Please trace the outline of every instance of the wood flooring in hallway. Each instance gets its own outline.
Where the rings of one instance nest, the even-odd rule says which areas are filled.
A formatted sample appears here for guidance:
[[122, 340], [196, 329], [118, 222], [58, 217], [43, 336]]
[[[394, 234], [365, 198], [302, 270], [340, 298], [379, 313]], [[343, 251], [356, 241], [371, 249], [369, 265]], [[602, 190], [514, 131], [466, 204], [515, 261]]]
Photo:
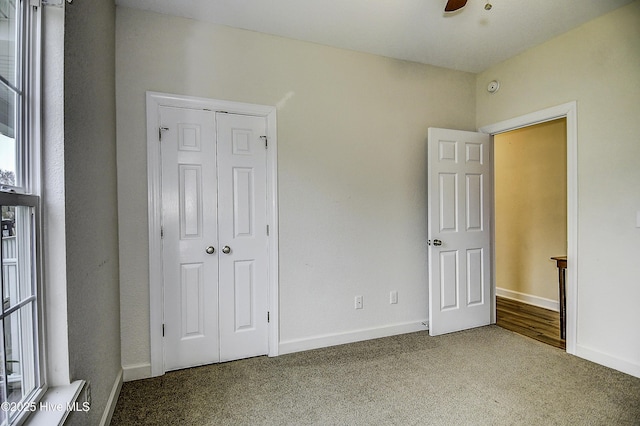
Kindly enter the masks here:
[[565, 350], [565, 340], [560, 339], [560, 326], [559, 313], [554, 311], [542, 308], [518, 301], [497, 296], [496, 301], [497, 313], [496, 324], [501, 327]]

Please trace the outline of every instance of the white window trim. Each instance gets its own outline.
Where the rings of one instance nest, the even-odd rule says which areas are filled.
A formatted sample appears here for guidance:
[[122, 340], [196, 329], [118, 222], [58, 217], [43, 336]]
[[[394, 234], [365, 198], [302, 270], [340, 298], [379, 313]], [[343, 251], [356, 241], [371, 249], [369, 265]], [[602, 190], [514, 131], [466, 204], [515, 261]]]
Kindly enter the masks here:
[[[33, 261], [32, 270], [35, 275], [34, 295], [37, 312], [34, 321], [34, 350], [37, 354], [34, 373], [37, 377], [37, 385], [31, 397], [23, 402], [33, 404], [38, 404], [47, 391], [47, 369], [45, 352], [46, 345], [45, 340], [46, 328], [44, 320], [44, 308], [45, 300], [43, 287], [42, 212], [41, 187], [40, 183], [41, 145], [40, 136], [41, 128], [40, 123], [41, 113], [40, 109], [41, 71], [41, 8], [25, 0], [25, 14], [19, 25], [19, 36], [20, 44], [16, 46], [20, 63], [20, 70], [16, 77], [20, 82], [18, 87], [21, 91], [21, 100], [19, 104], [20, 118], [16, 124], [16, 179], [19, 179], [19, 186], [9, 188], [0, 194], [3, 205], [21, 205], [33, 207], [35, 211]], [[16, 415], [11, 424], [16, 425], [23, 424], [33, 413], [27, 409]]]
[[[35, 401], [52, 406], [62, 405], [68, 407], [78, 400], [87, 382], [80, 380], [71, 382], [69, 369], [66, 265], [66, 246], [64, 172], [64, 88], [62, 84], [64, 73], [64, 2], [57, 2], [57, 7], [40, 7], [35, 28], [35, 36], [41, 41], [30, 45], [29, 59], [30, 108], [27, 112], [30, 116], [30, 127], [24, 130], [32, 142], [29, 148], [28, 156], [30, 164], [39, 165], [28, 170], [31, 179], [25, 185], [28, 191], [40, 197], [40, 207], [38, 257], [40, 264], [40, 296], [39, 310], [41, 371], [43, 372], [43, 386], [36, 395]], [[15, 423], [21, 425], [62, 425], [70, 414], [70, 410], [54, 410], [25, 411], [18, 416]], [[42, 5], [55, 5], [43, 1]], [[43, 159], [48, 162], [45, 169]], [[46, 146], [41, 143], [46, 139]], [[106, 424], [104, 417], [101, 424]]]
[[35, 55], [41, 62], [41, 81], [45, 84], [37, 91], [42, 107], [39, 122], [40, 128], [38, 134], [45, 143], [40, 146], [42, 158], [46, 160], [46, 167], [42, 164], [38, 171], [41, 175], [42, 215], [44, 230], [42, 237], [43, 257], [43, 284], [45, 291], [44, 309], [46, 368], [48, 385], [54, 387], [70, 385], [68, 342], [66, 255], [65, 197], [64, 182], [64, 87], [62, 83], [64, 79], [64, 7], [46, 7], [41, 10], [42, 29], [41, 38], [41, 52]]

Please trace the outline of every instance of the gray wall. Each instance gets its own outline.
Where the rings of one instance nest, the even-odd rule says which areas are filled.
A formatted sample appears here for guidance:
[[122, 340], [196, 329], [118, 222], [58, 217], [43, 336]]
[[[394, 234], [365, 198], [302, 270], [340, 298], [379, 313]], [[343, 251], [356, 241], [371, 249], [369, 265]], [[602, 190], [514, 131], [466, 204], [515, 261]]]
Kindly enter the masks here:
[[66, 235], [67, 293], [69, 344], [69, 364], [71, 380], [83, 379], [91, 382], [93, 405], [88, 414], [74, 414], [71, 424], [95, 425], [99, 423], [112, 390], [121, 370], [120, 343], [118, 235], [117, 224], [115, 96], [115, 6], [113, 1], [85, 0], [66, 4], [64, 48], [64, 138]]

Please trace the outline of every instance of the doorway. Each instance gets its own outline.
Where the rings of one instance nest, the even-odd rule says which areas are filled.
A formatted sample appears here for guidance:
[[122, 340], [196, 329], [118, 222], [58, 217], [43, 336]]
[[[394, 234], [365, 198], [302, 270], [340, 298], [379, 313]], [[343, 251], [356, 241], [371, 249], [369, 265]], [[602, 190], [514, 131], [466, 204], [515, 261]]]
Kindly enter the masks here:
[[153, 377], [175, 369], [266, 354], [277, 355], [277, 312], [278, 308], [276, 158], [275, 108], [255, 105], [153, 93], [147, 93], [147, 137], [149, 196], [151, 367]]
[[566, 173], [566, 118], [561, 118], [495, 135], [493, 141], [494, 167], [494, 207], [495, 225], [494, 234], [496, 297], [496, 323], [500, 326], [559, 348], [565, 349], [564, 335], [561, 331], [559, 282], [557, 264], [552, 258], [566, 255], [567, 248]]
[[[574, 101], [482, 127], [480, 131], [494, 136], [502, 133], [561, 118], [566, 118], [566, 150], [567, 178], [566, 182], [567, 194], [566, 202], [567, 210], [566, 218], [567, 228], [566, 301], [566, 352], [572, 354], [576, 354], [577, 316], [577, 288], [578, 284], [577, 267], [578, 260], [577, 245], [577, 223], [578, 202], [577, 179], [578, 174], [577, 155], [577, 105]], [[493, 273], [492, 278], [492, 296], [494, 305], [492, 311], [492, 322], [495, 322], [496, 277]], [[496, 270], [495, 250], [492, 257], [494, 262], [492, 267], [493, 271]], [[494, 217], [493, 229], [495, 229], [495, 219]]]

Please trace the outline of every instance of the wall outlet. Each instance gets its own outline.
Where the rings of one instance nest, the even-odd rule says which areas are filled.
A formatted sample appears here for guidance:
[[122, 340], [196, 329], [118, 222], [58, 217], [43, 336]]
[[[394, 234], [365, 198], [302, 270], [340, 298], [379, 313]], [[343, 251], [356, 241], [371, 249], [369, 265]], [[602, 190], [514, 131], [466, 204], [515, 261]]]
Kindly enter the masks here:
[[355, 309], [363, 309], [363, 296], [355, 296]]
[[390, 304], [397, 304], [398, 302], [398, 292], [396, 291], [391, 291], [390, 294], [390, 300], [389, 298]]

